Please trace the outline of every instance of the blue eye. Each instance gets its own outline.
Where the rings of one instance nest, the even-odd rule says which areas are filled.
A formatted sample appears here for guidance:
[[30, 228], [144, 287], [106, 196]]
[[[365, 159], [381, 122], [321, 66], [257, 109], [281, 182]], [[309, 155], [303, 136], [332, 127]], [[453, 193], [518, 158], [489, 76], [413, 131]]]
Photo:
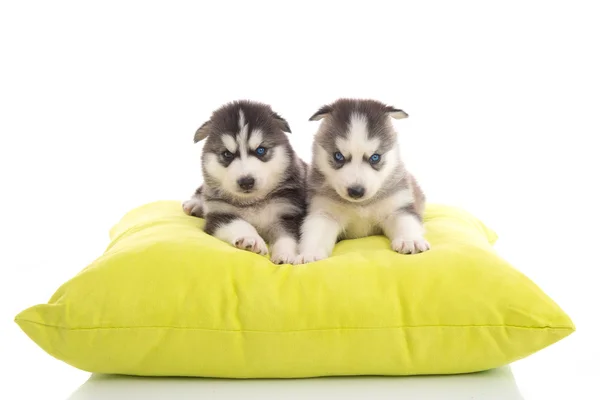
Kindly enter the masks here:
[[262, 147], [259, 147], [255, 150], [256, 154], [260, 156], [264, 156], [266, 153], [266, 148], [265, 148], [261, 146]]
[[378, 154], [374, 154], [369, 158], [369, 162], [372, 164], [376, 164], [381, 160], [381, 156]]
[[229, 160], [229, 159], [233, 158], [233, 153], [229, 152], [231, 151], [225, 150], [222, 154], [222, 155], [224, 158]]
[[335, 152], [334, 155], [335, 160], [339, 162], [343, 162], [345, 159], [345, 158], [342, 153], [338, 152]]

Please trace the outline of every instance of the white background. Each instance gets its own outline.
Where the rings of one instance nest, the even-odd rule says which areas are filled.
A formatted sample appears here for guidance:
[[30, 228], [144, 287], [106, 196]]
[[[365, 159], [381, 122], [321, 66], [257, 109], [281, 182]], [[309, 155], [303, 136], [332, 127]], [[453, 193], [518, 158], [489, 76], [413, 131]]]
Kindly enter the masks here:
[[[517, 387], [524, 399], [593, 399], [597, 394], [577, 392], [597, 389], [599, 346], [598, 244], [599, 234], [598, 192], [600, 116], [600, 15], [596, 1], [428, 1], [298, 2], [70, 1], [2, 1], [0, 4], [0, 236], [0, 399], [65, 399], [90, 376], [49, 357], [24, 335], [11, 320], [21, 309], [46, 301], [59, 286], [100, 254], [108, 242], [108, 229], [130, 208], [159, 199], [185, 199], [200, 182], [199, 146], [192, 145], [193, 134], [214, 108], [229, 100], [246, 98], [268, 102], [291, 123], [293, 144], [305, 159], [310, 159], [310, 142], [317, 125], [306, 120], [319, 106], [343, 96], [376, 98], [405, 110], [411, 117], [396, 123], [406, 161], [432, 200], [463, 206], [499, 232], [498, 250], [546, 291], [573, 318], [578, 331], [566, 339], [512, 366], [513, 379], [495, 379], [501, 387], [490, 395], [493, 382], [470, 386], [466, 377], [427, 381], [406, 379], [368, 386], [370, 381], [261, 383], [237, 392], [233, 382], [219, 393], [267, 398], [268, 393], [333, 393], [342, 396], [410, 394], [410, 398], [518, 398], [508, 393]], [[129, 387], [91, 381], [73, 399], [102, 398], [101, 390], [112, 390], [115, 399]], [[183, 398], [186, 389], [175, 383], [163, 398]], [[147, 391], [154, 382], [136, 388]]]

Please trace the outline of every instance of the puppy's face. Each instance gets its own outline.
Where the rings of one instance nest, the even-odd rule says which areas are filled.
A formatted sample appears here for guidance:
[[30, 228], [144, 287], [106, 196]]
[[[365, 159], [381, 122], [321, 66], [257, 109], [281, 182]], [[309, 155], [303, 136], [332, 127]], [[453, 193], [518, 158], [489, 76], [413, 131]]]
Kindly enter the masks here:
[[242, 200], [253, 200], [263, 198], [279, 184], [290, 163], [291, 147], [284, 132], [290, 132], [287, 122], [272, 110], [268, 105], [247, 101], [239, 101], [224, 106], [214, 112], [210, 120], [201, 126], [196, 133], [194, 142], [207, 138], [203, 150], [202, 162], [205, 184], [214, 188], [234, 198]]
[[401, 166], [396, 135], [390, 118], [400, 119], [409, 116], [403, 111], [372, 100], [340, 99], [332, 104], [323, 107], [310, 118], [314, 121], [323, 120], [315, 137], [313, 165], [323, 174], [327, 183], [336, 191], [339, 196], [348, 201], [358, 203], [368, 200], [375, 196], [389, 176]]

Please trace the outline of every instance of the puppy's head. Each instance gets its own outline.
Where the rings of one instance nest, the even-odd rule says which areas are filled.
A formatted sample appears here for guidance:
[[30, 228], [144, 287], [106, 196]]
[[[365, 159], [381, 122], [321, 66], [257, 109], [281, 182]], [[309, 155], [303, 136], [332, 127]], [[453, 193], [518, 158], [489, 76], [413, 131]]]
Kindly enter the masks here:
[[291, 148], [285, 132], [291, 132], [288, 123], [267, 105], [250, 101], [237, 101], [225, 105], [213, 112], [212, 117], [195, 132], [194, 143], [206, 139], [202, 153], [202, 165], [205, 184], [233, 198], [250, 201], [264, 197], [278, 185], [290, 163]]
[[322, 107], [309, 119], [313, 121], [323, 120], [316, 135], [313, 150], [313, 165], [323, 176], [327, 184], [333, 188], [339, 196], [348, 201], [358, 203], [374, 197], [391, 175], [397, 172], [401, 166], [396, 135], [391, 119], [401, 119], [409, 116], [403, 111], [374, 100], [340, 99], [333, 103]]

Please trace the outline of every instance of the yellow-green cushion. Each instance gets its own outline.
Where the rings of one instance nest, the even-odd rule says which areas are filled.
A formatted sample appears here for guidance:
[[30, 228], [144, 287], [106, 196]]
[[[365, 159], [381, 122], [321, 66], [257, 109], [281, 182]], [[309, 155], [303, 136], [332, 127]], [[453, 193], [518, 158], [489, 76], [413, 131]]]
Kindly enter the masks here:
[[575, 328], [568, 316], [539, 287], [493, 252], [496, 234], [469, 213], [448, 206], [429, 205], [424, 219], [432, 251], [417, 255], [401, 255], [392, 251], [386, 237], [374, 237], [340, 242], [331, 258], [302, 266], [276, 266], [265, 257], [239, 250], [202, 232], [203, 220], [184, 215], [178, 202], [165, 201], [149, 204], [128, 213], [111, 231], [111, 244], [102, 256], [56, 291], [48, 303], [25, 309], [15, 320], [36, 344], [53, 356], [85, 371], [122, 374], [228, 377], [303, 377], [333, 375], [388, 375], [464, 373], [498, 367], [531, 354], [569, 335]]

